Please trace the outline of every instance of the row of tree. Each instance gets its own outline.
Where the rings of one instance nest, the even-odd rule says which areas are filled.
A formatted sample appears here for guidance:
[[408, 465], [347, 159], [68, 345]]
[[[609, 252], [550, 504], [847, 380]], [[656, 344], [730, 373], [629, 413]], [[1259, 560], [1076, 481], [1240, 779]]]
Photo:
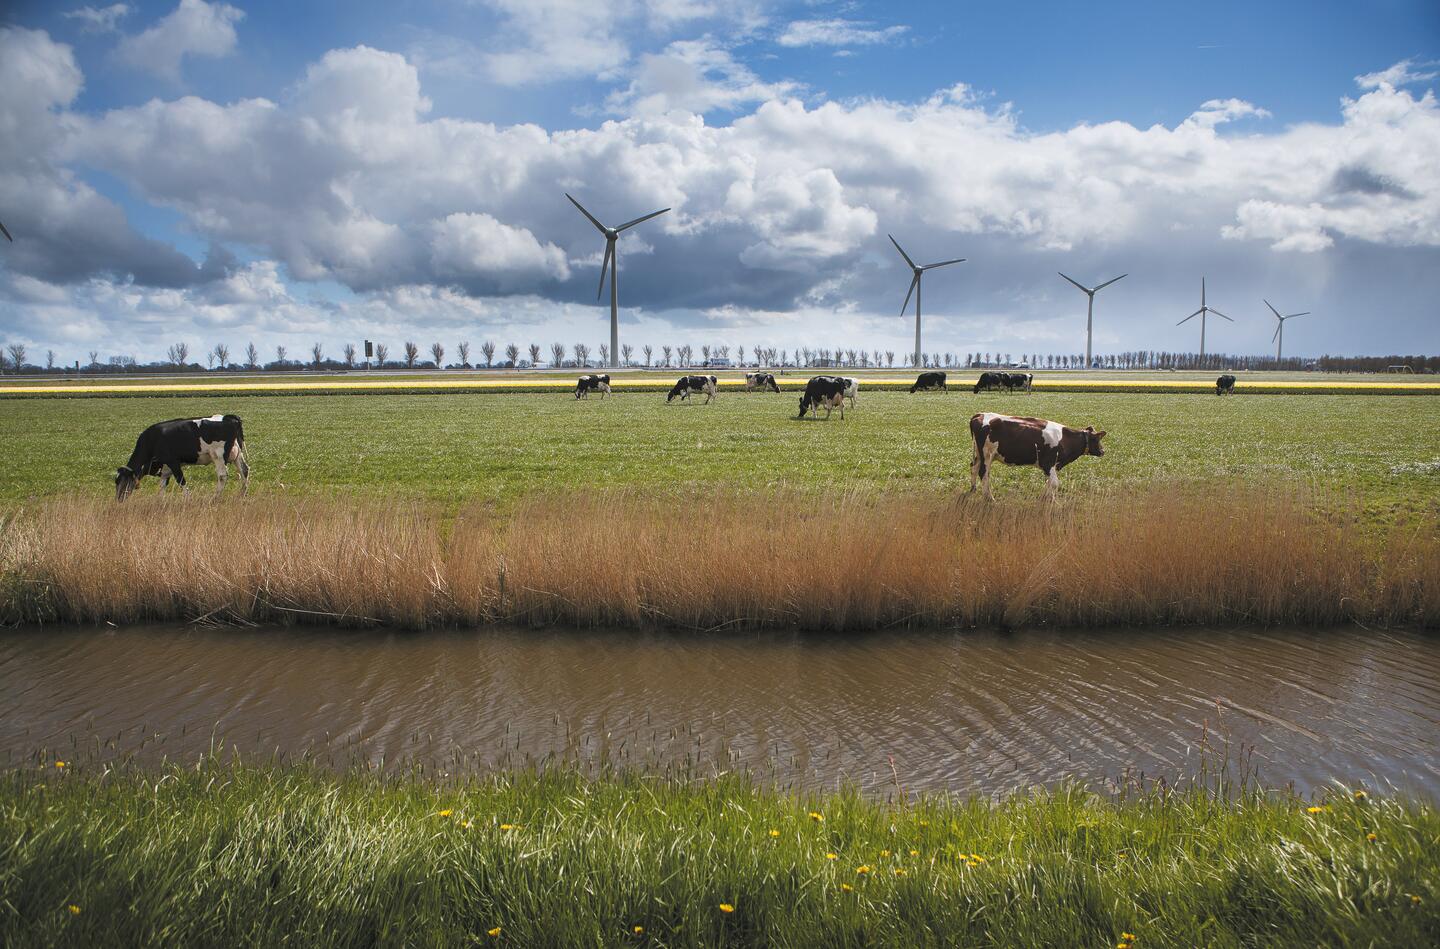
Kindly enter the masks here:
[[[157, 371], [355, 369], [362, 365], [389, 368], [479, 368], [479, 358], [472, 367], [470, 341], [460, 341], [454, 349], [459, 361], [446, 366], [446, 347], [437, 340], [428, 347], [429, 360], [423, 360], [420, 345], [406, 340], [391, 359], [391, 348], [386, 343], [373, 343], [373, 357], [367, 360], [354, 343], [345, 344], [338, 359], [326, 356], [321, 342], [312, 345], [307, 359], [292, 359], [285, 345], [274, 347], [275, 360], [264, 362], [253, 341], [234, 357], [227, 343], [219, 343], [203, 354], [204, 364], [191, 360], [190, 346], [182, 341], [169, 346], [164, 363], [139, 364], [133, 356], [114, 355], [101, 362], [98, 351], [89, 351], [89, 361], [82, 372]], [[1319, 370], [1333, 372], [1375, 372], [1401, 368], [1420, 373], [1440, 373], [1440, 356], [1421, 355], [1289, 357], [1278, 361], [1273, 357], [1138, 350], [1094, 356], [1092, 368], [1131, 370]], [[898, 356], [893, 350], [802, 347], [792, 350], [758, 346], [750, 348], [735, 346], [737, 365], [792, 366], [799, 368], [895, 368]], [[1083, 369], [1083, 354], [1016, 354], [995, 352], [921, 354], [920, 368], [958, 368], [975, 369], [1023, 365], [1037, 369]], [[624, 344], [619, 348], [622, 367], [685, 367], [695, 365], [696, 349], [689, 344], [639, 347]], [[501, 349], [487, 339], [477, 350], [485, 368], [541, 367], [542, 346], [532, 343], [524, 351], [512, 342]], [[24, 344], [14, 343], [0, 349], [0, 371], [25, 372], [62, 371], [70, 367], [56, 365], [56, 353], [46, 350], [43, 367], [31, 364]], [[549, 346], [548, 363], [553, 368], [590, 367], [592, 348], [580, 342], [571, 346], [556, 342]], [[701, 365], [730, 360], [730, 345], [700, 346]], [[609, 345], [601, 344], [593, 351], [600, 366], [610, 365]], [[899, 354], [899, 366], [914, 368], [917, 363], [910, 354]]]

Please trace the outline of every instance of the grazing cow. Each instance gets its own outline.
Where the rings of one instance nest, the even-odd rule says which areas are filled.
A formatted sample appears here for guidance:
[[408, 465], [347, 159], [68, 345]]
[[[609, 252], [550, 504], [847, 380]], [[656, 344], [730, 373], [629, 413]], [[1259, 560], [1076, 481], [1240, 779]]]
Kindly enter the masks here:
[[145, 475], [160, 475], [162, 492], [171, 476], [188, 492], [182, 469], [184, 465], [213, 464], [217, 474], [217, 496], [223, 491], [228, 473], [227, 464], [236, 464], [241, 478], [241, 496], [245, 494], [248, 485], [249, 467], [244, 455], [244, 438], [241, 417], [234, 415], [218, 415], [200, 419], [179, 419], [153, 424], [140, 434], [128, 463], [118, 469], [115, 480], [117, 501], [124, 501], [137, 487]]
[[986, 371], [981, 373], [973, 389], [974, 394], [983, 391], [997, 390], [1006, 387], [1005, 373]]
[[840, 408], [842, 421], [844, 417], [844, 401], [847, 382], [844, 378], [833, 376], [817, 376], [810, 379], [800, 400], [800, 413], [798, 417], [803, 419], [807, 412], [813, 412], [818, 417], [819, 407], [825, 407], [827, 420], [832, 409]]
[[1001, 373], [1005, 377], [1005, 383], [1007, 388], [1012, 391], [1019, 389], [1028, 392], [1032, 391], [1033, 383], [1033, 374], [1025, 372], [1013, 372], [1009, 373]]
[[1216, 392], [1217, 396], [1225, 394], [1233, 394], [1236, 378], [1232, 375], [1226, 374], [1221, 376], [1217, 379], [1216, 386]]
[[745, 387], [747, 392], [752, 392], [757, 390], [764, 391], [768, 390], [778, 393], [780, 390], [774, 374], [765, 372], [745, 373]]
[[610, 377], [607, 373], [602, 375], [584, 375], [579, 377], [575, 393], [575, 399], [588, 398], [589, 393], [593, 391], [599, 392], [602, 399], [611, 392], [610, 385]]
[[1083, 455], [1103, 456], [1104, 452], [1101, 442], [1106, 432], [1096, 432], [1092, 425], [1080, 431], [1055, 422], [1036, 418], [1006, 416], [985, 412], [972, 415], [970, 426], [975, 452], [972, 464], [972, 485], [970, 491], [974, 492], [977, 479], [983, 482], [986, 498], [993, 498], [990, 486], [990, 468], [996, 459], [1010, 465], [1034, 465], [1047, 475], [1047, 496], [1053, 498], [1058, 490], [1058, 471]]
[[706, 405], [717, 396], [718, 388], [718, 378], [713, 375], [707, 376], [691, 375], [681, 377], [667, 395], [666, 402], [669, 403], [678, 396], [682, 401], [687, 400], [692, 393], [698, 393], [702, 392], [706, 394]]
[[946, 376], [945, 372], [927, 371], [920, 374], [909, 390], [912, 394], [918, 391], [926, 391], [935, 389], [946, 390]]
[[850, 377], [844, 377], [845, 387], [843, 394], [844, 398], [849, 400], [851, 408], [854, 408], [858, 392], [858, 381]]
[[982, 372], [973, 389], [974, 394], [983, 391], [1000, 390], [1013, 391], [1017, 390], [1032, 391], [1033, 381], [1033, 374], [1029, 373], [997, 371]]

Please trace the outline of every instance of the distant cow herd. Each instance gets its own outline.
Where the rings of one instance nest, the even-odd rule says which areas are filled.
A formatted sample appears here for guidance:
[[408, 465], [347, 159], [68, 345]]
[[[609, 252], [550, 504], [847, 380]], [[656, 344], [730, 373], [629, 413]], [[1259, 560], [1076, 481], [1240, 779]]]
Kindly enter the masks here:
[[[188, 495], [184, 466], [213, 465], [217, 475], [217, 497], [223, 492], [232, 464], [241, 478], [240, 495], [246, 494], [250, 470], [246, 457], [242, 419], [228, 414], [196, 419], [178, 419], [152, 424], [140, 434], [128, 463], [118, 468], [115, 476], [116, 500], [123, 501], [134, 492], [145, 476], [158, 476], [162, 494], [173, 478]], [[1046, 419], [981, 412], [970, 417], [970, 430], [973, 447], [971, 493], [979, 486], [991, 498], [990, 469], [994, 463], [1037, 467], [1045, 476], [1047, 497], [1058, 491], [1058, 471], [1084, 455], [1102, 456], [1105, 433], [1090, 426], [1079, 430]], [[826, 419], [837, 408], [843, 421], [846, 402], [854, 409], [860, 385], [855, 378], [823, 375], [810, 378], [800, 398], [798, 418], [816, 417], [823, 408]], [[713, 375], [686, 375], [677, 380], [666, 396], [666, 404], [703, 394], [707, 405], [718, 397], [718, 378]], [[985, 370], [974, 385], [973, 391], [1033, 391], [1033, 373]], [[611, 393], [609, 374], [580, 375], [573, 395], [577, 401], [597, 392], [602, 399]], [[770, 372], [745, 373], [745, 392], [781, 392], [775, 376]], [[921, 372], [909, 392], [946, 390], [946, 373], [938, 371]], [[1235, 376], [1224, 374], [1216, 380], [1216, 395], [1234, 394]]]

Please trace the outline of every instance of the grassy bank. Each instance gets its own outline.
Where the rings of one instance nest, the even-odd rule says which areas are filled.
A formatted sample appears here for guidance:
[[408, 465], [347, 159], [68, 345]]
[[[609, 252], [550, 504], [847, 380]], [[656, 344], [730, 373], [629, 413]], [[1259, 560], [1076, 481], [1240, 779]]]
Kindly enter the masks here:
[[[329, 496], [341, 490], [394, 500], [426, 499], [457, 507], [475, 501], [508, 505], [541, 491], [604, 488], [692, 491], [778, 487], [817, 494], [860, 488], [949, 491], [968, 486], [970, 414], [983, 410], [1034, 415], [1108, 430], [1105, 458], [1084, 458], [1062, 473], [1062, 491], [1082, 495], [1104, 485], [1146, 489], [1156, 480], [1192, 479], [1212, 483], [1290, 484], [1314, 481], [1363, 496], [1372, 516], [1383, 519], [1400, 512], [1440, 513], [1440, 398], [1293, 395], [1247, 399], [1192, 395], [1006, 394], [861, 392], [857, 409], [827, 422], [796, 421], [797, 399], [789, 394], [724, 394], [712, 405], [667, 405], [659, 394], [630, 394], [579, 403], [563, 394], [314, 396], [305, 398], [209, 397], [0, 402], [0, 506], [73, 491], [111, 498], [114, 470], [128, 458], [138, 432], [157, 420], [234, 412], [244, 417], [255, 494]], [[1033, 499], [1043, 487], [1034, 469], [1003, 469], [994, 478], [999, 499]], [[191, 469], [196, 491], [213, 490], [213, 472]]]
[[387, 504], [363, 499], [254, 498], [217, 503], [148, 497], [125, 503], [62, 498], [19, 510], [0, 529], [0, 621], [11, 623], [187, 621], [403, 626], [484, 625], [654, 626], [709, 630], [792, 628], [846, 631], [907, 627], [1080, 626], [1198, 624], [1440, 624], [1440, 530], [1429, 517], [1377, 528], [1331, 497], [1293, 489], [1171, 487], [1138, 492], [1098, 491], [1053, 507], [1039, 501], [1000, 503], [928, 493], [858, 491], [817, 496], [788, 490], [660, 495], [631, 491], [535, 495], [500, 513], [480, 505], [451, 516], [432, 506]]
[[943, 797], [888, 804], [844, 792], [803, 799], [765, 790], [734, 776], [699, 781], [634, 774], [521, 773], [443, 782], [320, 773], [305, 767], [242, 767], [206, 761], [190, 769], [89, 771], [48, 761], [0, 777], [0, 940], [4, 945], [545, 945], [682, 946], [1005, 945], [1030, 946], [1433, 945], [1440, 941], [1440, 815], [1428, 804], [1336, 791], [1317, 803], [1284, 796], [1150, 790], [1115, 799], [1067, 789], [989, 802]]

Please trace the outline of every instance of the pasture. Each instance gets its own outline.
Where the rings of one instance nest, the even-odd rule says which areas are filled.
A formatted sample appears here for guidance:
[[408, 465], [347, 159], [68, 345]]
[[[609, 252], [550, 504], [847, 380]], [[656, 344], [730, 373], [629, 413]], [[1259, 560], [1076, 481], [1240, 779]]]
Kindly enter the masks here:
[[[157, 420], [232, 412], [244, 417], [253, 494], [330, 495], [340, 492], [396, 500], [427, 500], [450, 506], [480, 502], [506, 508], [520, 499], [560, 490], [626, 487], [660, 494], [783, 488], [816, 494], [853, 489], [953, 492], [969, 489], [969, 416], [979, 410], [1034, 415], [1108, 431], [1105, 458], [1083, 458], [1061, 473], [1061, 496], [1083, 494], [1100, 486], [1124, 490], [1169, 482], [1313, 486], [1359, 498], [1375, 518], [1440, 511], [1440, 399], [1420, 396], [1130, 394], [1037, 392], [1030, 394], [873, 392], [862, 389], [857, 409], [825, 420], [796, 421], [798, 394], [723, 393], [713, 405], [665, 404], [663, 394], [631, 392], [577, 402], [565, 393], [453, 394], [278, 397], [234, 396], [4, 400], [0, 407], [0, 504], [11, 505], [53, 495], [111, 496], [114, 469], [125, 462], [140, 430]], [[1033, 469], [1001, 468], [993, 478], [997, 499], [1034, 497], [1042, 491], [1042, 477]], [[193, 468], [192, 492], [205, 497], [214, 487], [213, 471]], [[141, 493], [156, 492], [156, 481], [147, 478]]]

